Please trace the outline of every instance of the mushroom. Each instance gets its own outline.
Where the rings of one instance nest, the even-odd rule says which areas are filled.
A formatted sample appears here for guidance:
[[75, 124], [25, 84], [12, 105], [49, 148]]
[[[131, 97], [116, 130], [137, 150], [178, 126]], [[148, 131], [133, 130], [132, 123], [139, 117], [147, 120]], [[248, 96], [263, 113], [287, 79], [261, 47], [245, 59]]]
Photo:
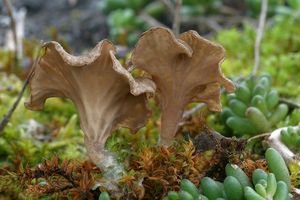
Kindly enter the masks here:
[[156, 83], [158, 97], [162, 111], [161, 132], [162, 139], [170, 139], [174, 137], [176, 133], [178, 124], [182, 118], [183, 112], [186, 105], [191, 102], [203, 102], [207, 104], [209, 109], [213, 111], [221, 111], [220, 98], [220, 88], [223, 84], [226, 90], [230, 92], [234, 91], [235, 87], [231, 81], [224, 77], [221, 71], [220, 66], [224, 58], [225, 52], [222, 46], [213, 43], [199, 36], [197, 32], [193, 31], [189, 31], [181, 34], [178, 40], [169, 29], [160, 27], [153, 28], [143, 34], [135, 46], [132, 56], [132, 62], [135, 67], [143, 70], [152, 76], [152, 80]]
[[154, 93], [155, 89], [155, 85], [150, 79], [144, 78], [133, 78], [129, 72], [124, 68], [121, 65], [114, 55], [115, 51], [114, 45], [109, 40], [103, 40], [90, 52], [86, 55], [78, 57], [68, 54], [58, 42], [50, 42], [43, 45], [44, 53], [35, 69], [32, 77], [30, 81], [30, 89], [31, 93], [29, 101], [25, 103], [26, 107], [32, 110], [41, 110], [47, 98], [54, 97], [70, 98], [79, 111], [81, 127], [84, 133], [84, 138], [88, 156], [96, 164], [101, 167], [108, 159], [106, 160], [108, 154], [104, 148], [105, 143], [114, 128], [121, 127], [126, 127], [134, 131], [136, 131], [143, 126], [149, 114], [146, 104], [146, 93]]

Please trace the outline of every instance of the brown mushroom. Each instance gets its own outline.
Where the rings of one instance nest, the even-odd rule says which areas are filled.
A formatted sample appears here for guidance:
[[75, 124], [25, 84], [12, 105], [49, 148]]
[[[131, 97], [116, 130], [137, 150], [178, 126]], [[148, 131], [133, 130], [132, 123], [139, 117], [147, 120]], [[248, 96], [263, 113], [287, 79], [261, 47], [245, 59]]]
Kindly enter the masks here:
[[157, 87], [157, 92], [162, 112], [161, 132], [162, 138], [170, 139], [174, 137], [177, 129], [177, 125], [180, 121], [185, 107], [189, 102], [203, 102], [207, 104], [209, 109], [213, 111], [221, 111], [220, 98], [220, 88], [223, 84], [228, 92], [232, 92], [235, 87], [231, 81], [224, 77], [221, 71], [220, 66], [224, 58], [225, 53], [223, 47], [213, 43], [199, 36], [197, 32], [193, 31], [189, 31], [181, 34], [177, 40], [169, 29], [158, 27], [160, 28], [153, 28], [143, 34], [136, 45], [132, 55], [132, 62], [134, 66], [143, 70], [150, 74]]
[[155, 88], [155, 84], [149, 79], [144, 78], [134, 79], [127, 70], [123, 68], [115, 56], [115, 48], [112, 43], [107, 40], [102, 40], [89, 54], [82, 56], [73, 56], [64, 51], [61, 45], [56, 42], [51, 42], [44, 44], [45, 53], [41, 58], [30, 81], [30, 87], [31, 95], [29, 101], [25, 104], [27, 108], [34, 110], [41, 110], [47, 98], [52, 97], [61, 97], [71, 99], [79, 111], [81, 127], [84, 133], [85, 145], [89, 156], [92, 161], [101, 166], [105, 154], [104, 146], [107, 139], [113, 129], [120, 126], [130, 128], [132, 131], [136, 131], [143, 126], [149, 114], [146, 104], [146, 93], [154, 93]]

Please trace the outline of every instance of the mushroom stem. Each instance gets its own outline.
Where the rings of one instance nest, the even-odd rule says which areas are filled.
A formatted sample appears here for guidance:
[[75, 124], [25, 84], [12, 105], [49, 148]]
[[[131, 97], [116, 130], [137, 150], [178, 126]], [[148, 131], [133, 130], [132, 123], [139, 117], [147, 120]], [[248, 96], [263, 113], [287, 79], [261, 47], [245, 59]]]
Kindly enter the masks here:
[[185, 106], [177, 105], [181, 103], [174, 101], [178, 101], [174, 98], [173, 102], [171, 102], [162, 107], [162, 121], [161, 130], [162, 136], [161, 140], [166, 144], [175, 136], [178, 128], [178, 125], [182, 118], [183, 114], [183, 109], [180, 109], [184, 107]]
[[[87, 152], [87, 154], [92, 161], [101, 169], [105, 169], [114, 167], [116, 165], [120, 165], [117, 161], [114, 154], [110, 152], [108, 152], [105, 148], [105, 141], [107, 140], [108, 134], [107, 137], [103, 138], [102, 138], [99, 140], [91, 139], [86, 136], [85, 135], [85, 140], [84, 140]], [[118, 172], [123, 172], [123, 170], [121, 171], [116, 171], [115, 174], [116, 175], [118, 176]]]
[[101, 165], [107, 165], [103, 163], [106, 162], [105, 158], [109, 156], [104, 148], [104, 145], [102, 141], [97, 141], [90, 139], [86, 137], [85, 138], [85, 144], [87, 152], [87, 154], [92, 161], [99, 167], [101, 168]]
[[116, 183], [118, 182], [118, 181], [122, 176], [124, 172], [124, 168], [122, 164], [118, 162], [114, 154], [104, 149], [104, 145], [103, 142], [97, 142], [93, 140], [89, 140], [86, 136], [85, 139], [85, 144], [87, 152], [87, 153], [90, 158], [102, 171], [103, 181], [99, 184], [104, 187], [110, 189], [108, 190], [117, 192], [120, 190], [119, 189]]

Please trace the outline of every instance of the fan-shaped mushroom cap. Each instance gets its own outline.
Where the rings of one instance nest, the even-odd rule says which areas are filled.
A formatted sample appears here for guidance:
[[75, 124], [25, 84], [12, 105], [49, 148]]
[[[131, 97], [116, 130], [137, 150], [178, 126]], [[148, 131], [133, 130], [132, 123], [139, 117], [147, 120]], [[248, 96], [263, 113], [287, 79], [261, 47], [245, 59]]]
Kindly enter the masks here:
[[98, 164], [102, 162], [101, 160], [104, 153], [104, 145], [108, 137], [113, 129], [120, 126], [129, 128], [135, 132], [144, 125], [149, 113], [146, 104], [146, 92], [154, 93], [155, 89], [155, 85], [151, 80], [144, 78], [134, 79], [128, 71], [124, 69], [114, 55], [115, 49], [112, 43], [107, 40], [103, 40], [88, 54], [84, 56], [73, 56], [64, 51], [61, 45], [56, 42], [51, 42], [44, 44], [45, 53], [40, 60], [30, 81], [30, 87], [31, 95], [29, 101], [25, 104], [27, 108], [34, 110], [38, 110], [42, 109], [47, 98], [52, 97], [59, 97], [68, 98], [72, 100], [79, 111], [81, 127], [84, 133], [87, 152], [92, 161]]
[[213, 43], [199, 36], [197, 32], [193, 31], [186, 32], [180, 35], [179, 39], [176, 39], [172, 32], [167, 28], [153, 28], [143, 34], [136, 45], [132, 55], [132, 62], [135, 67], [142, 69], [149, 73], [156, 85], [158, 96], [160, 100], [162, 111], [161, 133], [163, 138], [172, 138], [176, 133], [178, 122], [181, 120], [184, 108], [188, 103], [197, 101], [206, 103], [211, 111], [221, 111], [220, 98], [220, 88], [223, 84], [228, 92], [232, 92], [235, 88], [232, 82], [225, 78], [221, 71], [220, 66], [224, 58], [225, 53], [223, 47]]

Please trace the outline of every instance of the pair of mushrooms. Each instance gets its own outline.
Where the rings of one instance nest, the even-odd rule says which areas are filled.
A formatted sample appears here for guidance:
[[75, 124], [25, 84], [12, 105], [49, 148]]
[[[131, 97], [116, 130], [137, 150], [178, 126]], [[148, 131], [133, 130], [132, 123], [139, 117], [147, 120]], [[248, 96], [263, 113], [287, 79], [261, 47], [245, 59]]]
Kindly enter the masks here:
[[88, 156], [96, 164], [100, 165], [106, 155], [104, 148], [106, 140], [114, 129], [120, 127], [126, 127], [135, 132], [144, 125], [150, 114], [146, 104], [147, 100], [146, 93], [157, 95], [162, 112], [161, 127], [161, 138], [172, 139], [176, 133], [177, 125], [180, 121], [185, 107], [188, 103], [197, 101], [207, 103], [209, 109], [213, 111], [220, 111], [220, 88], [222, 84], [228, 92], [234, 91], [234, 85], [221, 73], [220, 64], [224, 58], [224, 49], [219, 45], [213, 43], [203, 38], [193, 31], [189, 31], [182, 34], [177, 39], [169, 29], [159, 27], [153, 28], [142, 34], [133, 51], [131, 61], [135, 67], [147, 72], [152, 78], [140, 77], [134, 78], [128, 70], [121, 65], [115, 56], [115, 47], [109, 40], [102, 40], [89, 54], [78, 57], [68, 54], [58, 42], [49, 42], [43, 45], [45, 51], [34, 71], [30, 83], [30, 100], [24, 105], [31, 110], [41, 110], [47, 98], [52, 97], [61, 97], [71, 99], [79, 111], [81, 127], [84, 133], [84, 138]]

